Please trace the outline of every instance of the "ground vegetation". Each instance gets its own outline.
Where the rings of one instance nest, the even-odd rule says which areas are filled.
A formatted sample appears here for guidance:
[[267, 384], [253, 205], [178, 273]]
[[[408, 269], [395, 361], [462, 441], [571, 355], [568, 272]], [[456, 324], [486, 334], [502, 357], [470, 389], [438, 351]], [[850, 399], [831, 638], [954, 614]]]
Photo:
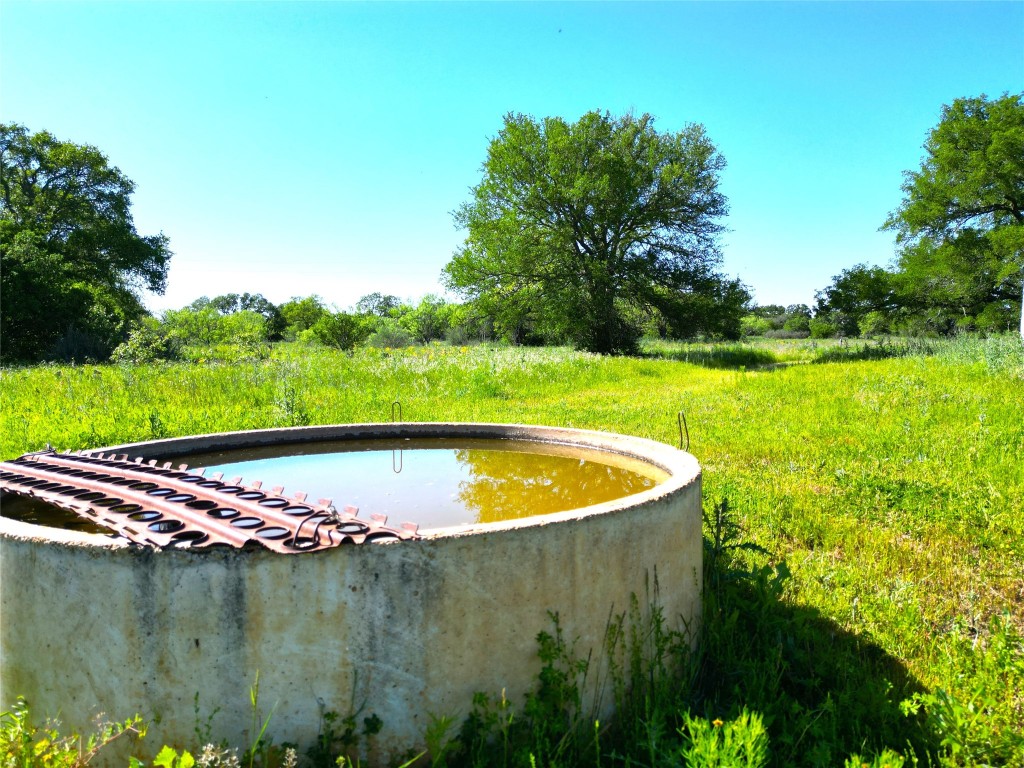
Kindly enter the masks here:
[[554, 627], [540, 627], [537, 690], [487, 691], [436, 727], [431, 736], [440, 765], [528, 765], [531, 754], [543, 765], [716, 765], [713, 750], [746, 746], [755, 757], [735, 765], [942, 765], [1017, 765], [1024, 761], [1024, 619], [1019, 594], [1024, 585], [1024, 433], [1017, 404], [1024, 377], [1024, 348], [1015, 334], [995, 337], [848, 342], [782, 339], [729, 344], [649, 342], [638, 357], [611, 357], [553, 348], [427, 345], [396, 349], [365, 347], [348, 352], [293, 343], [276, 344], [264, 361], [6, 368], [0, 379], [0, 453], [5, 459], [45, 445], [84, 448], [172, 435], [291, 425], [388, 420], [396, 399], [411, 420], [522, 422], [610, 430], [679, 444], [678, 411], [686, 415], [690, 446], [704, 469], [706, 591], [703, 635], [697, 654], [681, 653], [671, 616], [638, 634], [657, 639], [634, 668], [629, 652], [619, 657], [624, 673], [646, 681], [635, 699], [622, 699], [623, 718], [598, 725], [571, 707], [580, 656], [569, 655]]

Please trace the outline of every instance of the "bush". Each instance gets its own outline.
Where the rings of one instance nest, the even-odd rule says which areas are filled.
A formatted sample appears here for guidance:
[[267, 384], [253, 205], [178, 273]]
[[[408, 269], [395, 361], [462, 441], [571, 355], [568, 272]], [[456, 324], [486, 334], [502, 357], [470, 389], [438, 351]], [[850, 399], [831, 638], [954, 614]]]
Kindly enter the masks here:
[[827, 338], [831, 338], [837, 335], [839, 329], [836, 324], [830, 320], [816, 317], [809, 320], [809, 329], [811, 338], [820, 339]]
[[414, 342], [412, 335], [395, 321], [389, 319], [383, 321], [377, 331], [371, 334], [366, 341], [366, 345], [379, 348], [401, 348], [412, 346]]
[[28, 704], [22, 698], [18, 698], [10, 711], [0, 713], [0, 765], [6, 767], [23, 766], [27, 768], [83, 768], [88, 765], [113, 742], [125, 736], [130, 740], [142, 738], [146, 730], [145, 724], [138, 715], [121, 722], [98, 722], [96, 732], [84, 737], [78, 734], [63, 735], [57, 729], [57, 724], [49, 722], [41, 726], [33, 722]]
[[769, 331], [764, 334], [766, 338], [779, 339], [807, 339], [811, 334], [807, 331], [794, 331], [782, 329], [780, 330], [773, 330]]
[[177, 350], [157, 321], [150, 321], [131, 331], [127, 340], [116, 347], [111, 355], [111, 362], [126, 364], [147, 364], [162, 360], [169, 360], [177, 358]]
[[866, 338], [886, 333], [889, 329], [889, 325], [888, 320], [882, 312], [876, 311], [871, 311], [864, 315], [860, 320], [858, 324], [858, 329], [861, 336]]
[[740, 321], [741, 334], [745, 337], [754, 336], [764, 336], [773, 330], [773, 325], [768, 319], [751, 314], [743, 317]]
[[323, 316], [329, 313], [319, 296], [313, 295], [302, 299], [294, 298], [278, 307], [286, 327], [283, 334], [284, 339], [289, 341], [298, 339], [301, 332], [311, 329]]
[[802, 314], [792, 314], [785, 322], [783, 326], [783, 330], [794, 332], [805, 332], [810, 331], [810, 327], [811, 319]]
[[327, 346], [345, 350], [353, 349], [357, 344], [361, 343], [369, 337], [373, 330], [373, 319], [363, 316], [358, 316], [339, 312], [337, 313], [327, 313], [320, 317], [309, 330], [301, 333], [300, 338], [313, 340]]

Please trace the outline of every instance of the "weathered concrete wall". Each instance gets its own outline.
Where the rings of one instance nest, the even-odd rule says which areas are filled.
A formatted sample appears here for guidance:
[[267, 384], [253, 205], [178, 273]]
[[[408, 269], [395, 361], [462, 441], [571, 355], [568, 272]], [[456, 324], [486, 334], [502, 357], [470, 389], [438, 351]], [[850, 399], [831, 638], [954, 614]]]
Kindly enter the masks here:
[[136, 712], [158, 720], [145, 740], [148, 746], [196, 747], [194, 697], [199, 694], [201, 722], [217, 707], [212, 736], [245, 746], [251, 736], [250, 687], [259, 673], [260, 706], [277, 740], [309, 742], [316, 736], [321, 706], [344, 714], [363, 704], [384, 721], [377, 758], [385, 758], [420, 744], [431, 715], [464, 716], [476, 691], [499, 695], [503, 689], [516, 704], [534, 685], [538, 670], [536, 633], [553, 629], [547, 611], [559, 611], [561, 627], [583, 656], [591, 648], [599, 658], [609, 612], [627, 610], [631, 593], [644, 599], [645, 586], [656, 571], [664, 614], [694, 623], [698, 620], [701, 588], [700, 472], [692, 456], [649, 441], [604, 436], [616, 449], [647, 457], [673, 475], [664, 484], [622, 501], [509, 523], [453, 529], [417, 541], [358, 546], [290, 556], [261, 551], [150, 551], [118, 544], [102, 536], [57, 532], [0, 518], [0, 706], [26, 695], [38, 716], [59, 713], [65, 724], [84, 730], [100, 709], [120, 719]]

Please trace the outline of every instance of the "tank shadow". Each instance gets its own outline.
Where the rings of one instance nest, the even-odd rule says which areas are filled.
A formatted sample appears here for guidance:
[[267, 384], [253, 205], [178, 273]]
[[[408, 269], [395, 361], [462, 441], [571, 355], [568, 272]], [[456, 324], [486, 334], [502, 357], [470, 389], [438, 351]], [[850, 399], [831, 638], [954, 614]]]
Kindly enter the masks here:
[[728, 720], [744, 708], [761, 713], [769, 734], [770, 765], [840, 765], [855, 752], [865, 758], [889, 748], [907, 756], [911, 751], [926, 764], [937, 754], [939, 744], [920, 716], [903, 713], [900, 702], [927, 690], [900, 660], [866, 637], [850, 632], [815, 609], [782, 601], [782, 584], [790, 576], [785, 564], [748, 572], [738, 579], [736, 572], [709, 574], [705, 595], [705, 621], [690, 711]]

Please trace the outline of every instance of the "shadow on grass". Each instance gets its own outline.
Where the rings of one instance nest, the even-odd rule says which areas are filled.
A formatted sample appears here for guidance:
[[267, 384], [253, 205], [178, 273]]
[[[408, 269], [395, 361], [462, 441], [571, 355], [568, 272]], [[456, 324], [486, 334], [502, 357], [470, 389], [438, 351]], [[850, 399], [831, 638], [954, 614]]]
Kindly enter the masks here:
[[901, 341], [881, 340], [875, 342], [843, 344], [823, 349], [814, 356], [812, 363], [831, 363], [882, 360], [912, 356], [928, 356], [937, 353], [937, 346], [924, 339], [909, 339]]
[[812, 607], [791, 604], [783, 599], [791, 574], [785, 562], [767, 564], [769, 552], [747, 538], [726, 498], [704, 511], [704, 595], [701, 640], [685, 705], [692, 713], [726, 721], [744, 710], [763, 716], [769, 739], [769, 765], [841, 765], [854, 754], [869, 759], [887, 749], [928, 761], [936, 756], [939, 746], [923, 715], [906, 715], [900, 703], [926, 690], [901, 661], [873, 642], [847, 630]]
[[729, 369], [774, 367], [780, 365], [781, 361], [772, 351], [741, 345], [719, 345], [686, 347], [677, 349], [669, 348], [661, 349], [657, 348], [645, 350], [641, 355], [643, 358], [669, 360], [688, 363], [712, 369]]
[[899, 703], [927, 690], [898, 659], [867, 639], [851, 633], [812, 608], [787, 604], [780, 599], [788, 571], [784, 565], [747, 572], [742, 578], [718, 578], [713, 573], [706, 588], [704, 638], [690, 707], [692, 712], [723, 719], [734, 717], [744, 708], [762, 714], [769, 736], [769, 766], [840, 765], [852, 755], [879, 755], [886, 747], [906, 755], [912, 752], [926, 762], [937, 754], [939, 746], [921, 716], [904, 715]]

